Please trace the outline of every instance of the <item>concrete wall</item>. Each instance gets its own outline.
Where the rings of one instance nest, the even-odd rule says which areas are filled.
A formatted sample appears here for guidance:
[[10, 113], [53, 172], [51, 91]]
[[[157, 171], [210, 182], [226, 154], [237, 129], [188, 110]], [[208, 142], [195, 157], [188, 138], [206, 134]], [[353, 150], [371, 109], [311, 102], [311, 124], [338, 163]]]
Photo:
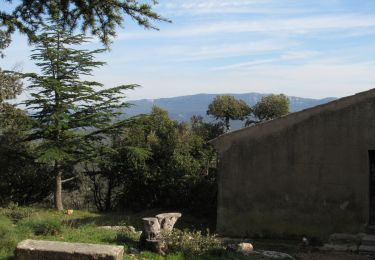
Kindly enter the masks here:
[[212, 141], [219, 153], [219, 185], [217, 227], [219, 233], [232, 236], [271, 236], [300, 235], [305, 234], [323, 237], [332, 232], [357, 232], [365, 229], [369, 213], [369, 167], [368, 150], [375, 150], [375, 91], [372, 90], [297, 113], [272, 121], [224, 135]]

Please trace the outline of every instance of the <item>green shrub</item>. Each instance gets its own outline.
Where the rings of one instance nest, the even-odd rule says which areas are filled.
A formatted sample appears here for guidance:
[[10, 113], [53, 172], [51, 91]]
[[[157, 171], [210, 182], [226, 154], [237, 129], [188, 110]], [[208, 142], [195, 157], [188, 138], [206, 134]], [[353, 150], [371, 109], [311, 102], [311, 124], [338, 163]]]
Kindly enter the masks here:
[[18, 227], [23, 229], [24, 230], [30, 229], [35, 235], [40, 236], [53, 236], [61, 234], [62, 230], [62, 225], [60, 220], [51, 218], [52, 219], [35, 220], [31, 220], [23, 221], [19, 223]]
[[210, 235], [209, 233], [206, 235], [202, 235], [201, 231], [191, 231], [185, 230], [183, 231], [176, 229], [171, 233], [164, 235], [167, 243], [171, 252], [182, 252], [186, 255], [202, 255], [208, 253], [218, 252], [224, 250], [224, 246], [220, 240], [218, 239], [216, 235]]
[[45, 235], [43, 236], [50, 235], [56, 235], [61, 234], [62, 228], [61, 222], [57, 220], [45, 220], [41, 222], [34, 226], [34, 233], [37, 235]]
[[16, 223], [25, 218], [30, 218], [30, 217], [33, 212], [34, 211], [30, 208], [19, 207], [17, 203], [11, 203], [2, 211], [2, 215], [4, 215], [10, 219], [11, 219], [13, 223]]

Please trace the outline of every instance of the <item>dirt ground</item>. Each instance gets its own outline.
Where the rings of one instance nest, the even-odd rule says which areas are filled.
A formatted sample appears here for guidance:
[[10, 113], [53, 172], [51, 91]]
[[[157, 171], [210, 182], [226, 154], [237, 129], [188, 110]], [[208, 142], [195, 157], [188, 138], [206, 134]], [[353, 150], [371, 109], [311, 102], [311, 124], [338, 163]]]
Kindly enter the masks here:
[[316, 252], [313, 253], [303, 253], [297, 254], [296, 258], [302, 260], [368, 260], [372, 259], [371, 260], [375, 259], [375, 255], [362, 255], [346, 253], [328, 252], [320, 253]]

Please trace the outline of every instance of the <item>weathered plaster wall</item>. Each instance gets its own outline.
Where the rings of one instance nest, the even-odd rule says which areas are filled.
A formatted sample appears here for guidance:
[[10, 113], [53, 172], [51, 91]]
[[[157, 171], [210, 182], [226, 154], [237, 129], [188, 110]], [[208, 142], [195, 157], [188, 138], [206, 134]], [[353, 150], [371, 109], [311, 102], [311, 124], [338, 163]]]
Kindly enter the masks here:
[[219, 152], [219, 185], [217, 227], [219, 233], [234, 236], [273, 235], [296, 235], [307, 234], [321, 236], [334, 232], [356, 232], [364, 229], [368, 221], [369, 209], [369, 171], [368, 150], [375, 150], [375, 90], [362, 93], [266, 123], [227, 134], [211, 141]]

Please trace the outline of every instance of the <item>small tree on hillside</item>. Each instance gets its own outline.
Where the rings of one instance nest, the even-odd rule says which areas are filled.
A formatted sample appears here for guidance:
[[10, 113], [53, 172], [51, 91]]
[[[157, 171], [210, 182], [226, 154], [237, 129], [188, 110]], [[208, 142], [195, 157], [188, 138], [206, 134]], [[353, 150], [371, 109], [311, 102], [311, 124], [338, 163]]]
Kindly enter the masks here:
[[252, 124], [255, 124], [280, 117], [289, 114], [289, 101], [288, 97], [282, 94], [278, 95], [272, 94], [267, 96], [262, 97], [260, 101], [253, 106], [253, 116], [248, 118], [245, 123], [245, 126], [248, 126]]
[[220, 96], [216, 96], [213, 101], [209, 105], [208, 109], [207, 114], [210, 115], [223, 122], [227, 132], [230, 128], [230, 120], [244, 120], [251, 112], [251, 108], [247, 105], [245, 101], [236, 99], [235, 97], [228, 95], [224, 95]]
[[[58, 23], [45, 27], [43, 33], [37, 37], [34, 53], [31, 57], [41, 69], [42, 73], [38, 74], [33, 73], [23, 75], [31, 81], [28, 89], [33, 97], [25, 102], [31, 115], [37, 121], [28, 140], [37, 140], [38, 149], [36, 154], [38, 161], [50, 165], [55, 179], [55, 207], [59, 210], [63, 209], [61, 193], [63, 183], [73, 179], [72, 172], [72, 166], [90, 156], [90, 141], [103, 137], [103, 133], [116, 126], [113, 122], [119, 108], [126, 106], [122, 101], [124, 90], [131, 89], [136, 85], [124, 85], [112, 88], [102, 89], [103, 85], [97, 82], [79, 79], [82, 75], [86, 76], [91, 75], [92, 69], [105, 64], [94, 60], [94, 55], [104, 50], [91, 51], [80, 49], [75, 49], [74, 47], [86, 42], [84, 35], [72, 35], [64, 31]], [[65, 180], [61, 179], [67, 176], [71, 178]]]
[[282, 94], [278, 95], [276, 95], [272, 94], [264, 97], [254, 106], [253, 111], [255, 117], [262, 121], [274, 119], [285, 115], [289, 113], [289, 101], [288, 97]]

